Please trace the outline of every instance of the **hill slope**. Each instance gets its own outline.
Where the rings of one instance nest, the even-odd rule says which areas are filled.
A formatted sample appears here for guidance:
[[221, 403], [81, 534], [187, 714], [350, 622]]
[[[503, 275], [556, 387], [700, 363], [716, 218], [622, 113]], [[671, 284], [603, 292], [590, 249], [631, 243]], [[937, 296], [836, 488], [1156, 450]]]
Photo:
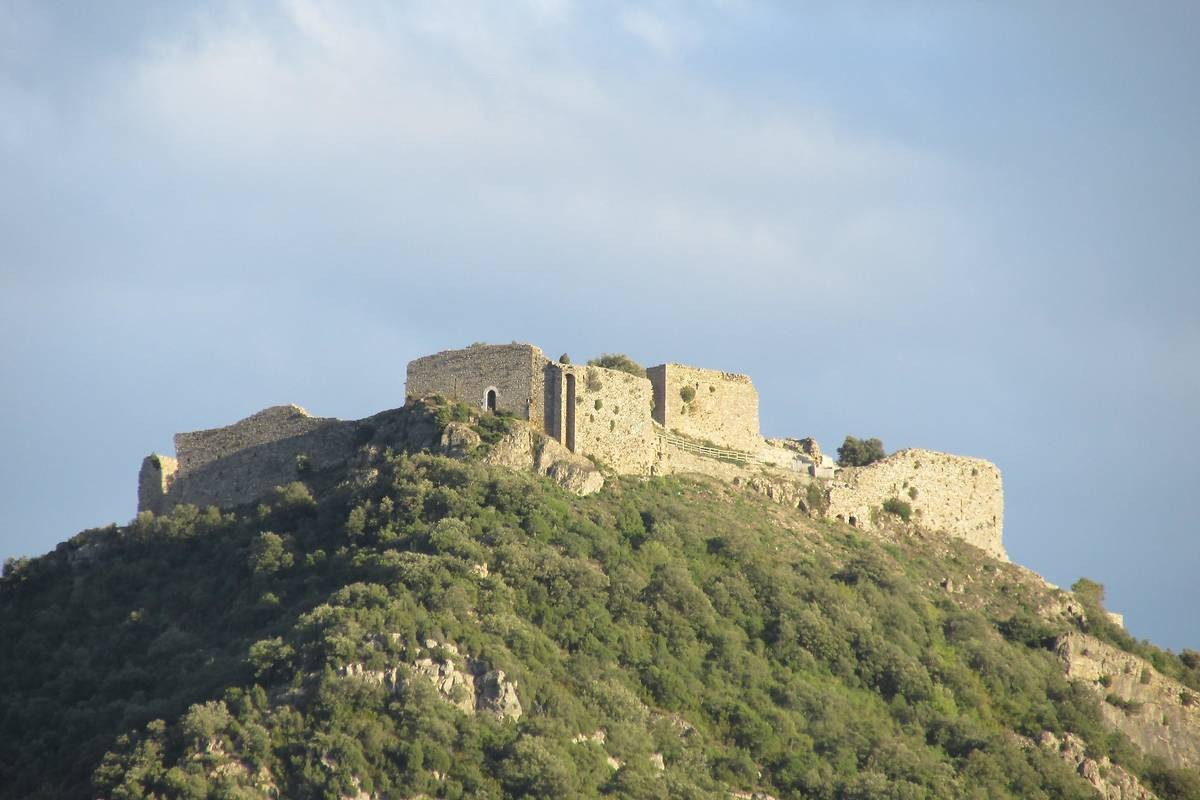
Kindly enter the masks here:
[[[1082, 627], [1153, 659], [1160, 670], [1197, 688], [1194, 665], [1121, 637], [1099, 621], [1098, 592], [1082, 596], [1086, 611], [1018, 567], [993, 561], [969, 545], [901, 527], [873, 539], [713, 481], [684, 479], [612, 480], [598, 495], [576, 498], [545, 478], [416, 451], [437, 441], [436, 429], [464, 410], [418, 408], [389, 412], [354, 463], [281, 488], [257, 506], [222, 512], [182, 506], [163, 518], [144, 513], [127, 527], [85, 532], [53, 553], [8, 571], [0, 592], [0, 797], [277, 797], [300, 798], [541, 797], [1095, 798], [1097, 786], [1118, 797], [1200, 798], [1200, 777], [1185, 764], [1145, 754], [1112, 727], [1112, 709], [1087, 681], [1068, 682], [1057, 645]], [[488, 447], [504, 419], [473, 420]]]

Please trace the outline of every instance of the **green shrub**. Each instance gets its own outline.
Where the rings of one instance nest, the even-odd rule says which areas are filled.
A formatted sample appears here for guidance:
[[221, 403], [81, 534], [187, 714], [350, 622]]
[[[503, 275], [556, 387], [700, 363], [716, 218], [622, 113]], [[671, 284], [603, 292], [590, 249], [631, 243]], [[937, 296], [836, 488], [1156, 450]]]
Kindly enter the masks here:
[[616, 370], [640, 377], [646, 377], [646, 370], [627, 355], [618, 353], [606, 353], [587, 362], [588, 366], [593, 366]]
[[1138, 713], [1142, 709], [1143, 704], [1139, 702], [1123, 698], [1113, 693], [1109, 693], [1105, 699], [1107, 703], [1128, 713]]
[[680, 389], [680, 398], [686, 403], [692, 402], [695, 398], [695, 389], [690, 386], [685, 386]]
[[848, 435], [842, 445], [837, 449], [839, 466], [845, 467], [860, 466], [865, 466], [881, 459], [886, 455], [882, 442], [879, 438], [860, 439]]
[[602, 399], [598, 398], [594, 401], [594, 408], [598, 411], [602, 409], [603, 403]]
[[905, 522], [910, 521], [912, 514], [912, 508], [910, 504], [897, 498], [890, 498], [885, 500], [882, 506], [882, 510], [887, 513], [898, 517]]
[[829, 500], [822, 488], [817, 483], [809, 483], [805, 489], [805, 504], [809, 511], [822, 515], [828, 510], [829, 504]]

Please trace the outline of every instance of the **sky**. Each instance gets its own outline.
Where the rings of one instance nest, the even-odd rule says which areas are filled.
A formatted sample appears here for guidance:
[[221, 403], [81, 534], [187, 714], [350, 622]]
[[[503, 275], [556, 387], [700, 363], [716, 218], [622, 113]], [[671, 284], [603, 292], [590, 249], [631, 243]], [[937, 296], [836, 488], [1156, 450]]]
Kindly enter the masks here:
[[355, 419], [402, 404], [407, 360], [476, 341], [528, 341], [578, 361], [607, 352], [749, 373], [757, 386], [766, 436], [814, 436], [831, 452], [847, 434], [991, 459], [1005, 476], [1005, 543], [1012, 559], [1067, 587], [1082, 575], [1100, 581], [1134, 635], [1174, 649], [1200, 649], [1200, 542], [1195, 508], [1200, 442], [1200, 89], [1200, 6], [1189, 3], [771, 3], [740, 0], [581, 3], [570, 0], [79, 4], [0, 0], [0, 557], [42, 554], [80, 530], [133, 518], [140, 460], [151, 451], [171, 453], [174, 432], [225, 425], [272, 404], [296, 403], [319, 415]]

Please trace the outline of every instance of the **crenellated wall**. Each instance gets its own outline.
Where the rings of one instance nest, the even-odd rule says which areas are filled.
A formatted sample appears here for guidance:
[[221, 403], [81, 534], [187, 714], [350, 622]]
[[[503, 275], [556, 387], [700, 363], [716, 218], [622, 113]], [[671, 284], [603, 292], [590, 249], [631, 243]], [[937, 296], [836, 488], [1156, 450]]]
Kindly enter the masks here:
[[672, 364], [665, 364], [647, 369], [647, 375], [654, 387], [654, 419], [665, 428], [697, 439], [708, 440], [719, 446], [755, 453], [762, 444], [758, 413], [758, 396], [749, 377], [738, 374]]
[[1002, 542], [1003, 510], [1003, 492], [1000, 471], [995, 465], [985, 460], [916, 449], [899, 451], [869, 466], [842, 469], [829, 486], [829, 514], [869, 531], [873, 526], [873, 518], [886, 500], [894, 498], [910, 504], [913, 510], [913, 521], [930, 530], [942, 530], [981, 548], [998, 558], [1008, 560]]
[[496, 391], [497, 408], [528, 420], [540, 429], [545, 425], [544, 367], [548, 362], [539, 348], [528, 344], [515, 343], [506, 345], [475, 345], [464, 349], [445, 351], [409, 362], [407, 369], [406, 396], [416, 398], [438, 395], [479, 407], [485, 407], [486, 392], [493, 387]]

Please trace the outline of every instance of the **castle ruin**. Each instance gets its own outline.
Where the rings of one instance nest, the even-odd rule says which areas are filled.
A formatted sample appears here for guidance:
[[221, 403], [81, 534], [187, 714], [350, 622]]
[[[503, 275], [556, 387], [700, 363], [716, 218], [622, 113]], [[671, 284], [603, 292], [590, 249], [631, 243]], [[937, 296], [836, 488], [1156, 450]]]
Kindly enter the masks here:
[[[528, 423], [529, 433], [550, 442], [561, 457], [623, 475], [647, 476], [676, 473], [701, 473], [760, 488], [776, 499], [803, 506], [814, 483], [823, 501], [815, 511], [867, 530], [879, 524], [881, 507], [890, 499], [908, 503], [919, 526], [960, 537], [1002, 559], [1003, 492], [999, 470], [987, 461], [924, 450], [904, 450], [866, 467], [838, 469], [811, 439], [766, 439], [760, 433], [757, 391], [746, 375], [667, 363], [647, 369], [644, 376], [598, 366], [553, 362], [534, 345], [514, 343], [506, 345], [476, 345], [414, 359], [407, 366], [406, 403], [436, 396], [477, 406], [483, 412], [507, 413]], [[179, 504], [232, 506], [253, 502], [277, 485], [299, 479], [302, 469], [321, 469], [347, 460], [354, 454], [357, 423], [313, 417], [297, 406], [275, 406], [224, 428], [175, 435], [175, 457], [153, 454], [144, 460], [139, 477], [139, 511], [162, 513]]]

